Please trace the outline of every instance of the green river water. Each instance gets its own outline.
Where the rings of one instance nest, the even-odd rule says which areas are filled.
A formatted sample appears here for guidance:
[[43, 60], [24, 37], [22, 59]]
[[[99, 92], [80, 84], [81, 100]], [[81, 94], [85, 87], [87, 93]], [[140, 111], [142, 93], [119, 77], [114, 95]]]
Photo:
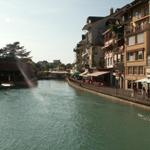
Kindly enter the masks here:
[[31, 89], [19, 89], [1, 90], [0, 93], [0, 150], [150, 150], [150, 111], [132, 106], [114, 102], [105, 98], [101, 97], [85, 92], [77, 90], [71, 87], [65, 81], [39, 81], [38, 87]]

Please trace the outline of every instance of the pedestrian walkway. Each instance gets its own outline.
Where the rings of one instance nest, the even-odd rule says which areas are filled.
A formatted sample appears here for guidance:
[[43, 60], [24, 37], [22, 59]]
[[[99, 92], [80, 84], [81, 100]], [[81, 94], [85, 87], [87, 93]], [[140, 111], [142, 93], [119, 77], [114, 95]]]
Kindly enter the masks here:
[[77, 85], [82, 87], [83, 88], [94, 91], [100, 93], [115, 97], [120, 98], [127, 101], [131, 101], [132, 102], [141, 104], [150, 106], [150, 97], [149, 97], [145, 94], [142, 95], [142, 94], [132, 90], [127, 90], [116, 88], [109, 87], [103, 86], [98, 85], [100, 84], [92, 84], [86, 83], [81, 80], [77, 80], [72, 78], [69, 78], [70, 81]]

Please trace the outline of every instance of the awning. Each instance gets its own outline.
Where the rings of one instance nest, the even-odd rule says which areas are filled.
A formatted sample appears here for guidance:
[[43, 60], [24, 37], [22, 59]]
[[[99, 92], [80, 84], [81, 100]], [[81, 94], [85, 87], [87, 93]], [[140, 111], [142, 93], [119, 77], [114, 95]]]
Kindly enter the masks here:
[[137, 82], [146, 83], [150, 83], [150, 79], [146, 78], [141, 79], [134, 82]]
[[84, 76], [89, 72], [87, 70], [82, 73], [78, 75], [83, 76]]
[[91, 76], [95, 77], [109, 73], [109, 71], [99, 71], [101, 72], [96, 72], [89, 74], [87, 74], [87, 76]]
[[67, 74], [69, 72], [65, 71], [49, 71], [49, 73], [56, 74]]

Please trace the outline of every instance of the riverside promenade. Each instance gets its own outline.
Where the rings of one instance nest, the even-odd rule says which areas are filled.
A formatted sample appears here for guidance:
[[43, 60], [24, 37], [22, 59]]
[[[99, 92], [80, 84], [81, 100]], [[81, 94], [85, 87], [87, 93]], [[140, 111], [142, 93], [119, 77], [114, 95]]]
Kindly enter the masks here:
[[131, 90], [127, 90], [116, 88], [109, 87], [105, 86], [101, 86], [98, 84], [94, 83], [92, 84], [86, 83], [81, 80], [77, 80], [73, 78], [68, 78], [68, 84], [69, 84], [74, 87], [81, 88], [95, 92], [103, 94], [106, 96], [111, 96], [115, 98], [118, 98], [126, 102], [130, 102], [140, 104], [147, 106], [150, 106], [150, 97], [149, 97], [145, 94], [142, 95], [141, 93]]

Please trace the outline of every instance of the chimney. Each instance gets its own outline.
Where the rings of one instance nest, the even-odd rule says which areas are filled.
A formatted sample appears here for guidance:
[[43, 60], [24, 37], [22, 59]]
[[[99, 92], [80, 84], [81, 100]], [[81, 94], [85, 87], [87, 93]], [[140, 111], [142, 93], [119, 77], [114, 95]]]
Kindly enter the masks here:
[[110, 8], [110, 15], [112, 15], [114, 11], [113, 8]]

